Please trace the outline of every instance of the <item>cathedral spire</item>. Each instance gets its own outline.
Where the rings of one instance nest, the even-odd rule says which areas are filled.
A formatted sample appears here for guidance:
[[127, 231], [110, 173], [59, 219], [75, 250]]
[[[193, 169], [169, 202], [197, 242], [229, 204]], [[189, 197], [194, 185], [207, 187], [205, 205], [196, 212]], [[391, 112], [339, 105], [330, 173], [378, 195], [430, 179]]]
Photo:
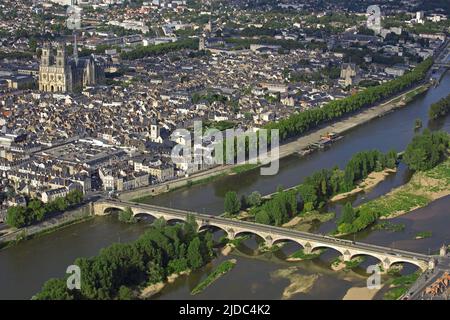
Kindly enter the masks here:
[[75, 30], [73, 34], [74, 35], [74, 39], [73, 52], [73, 58], [76, 64], [78, 63], [78, 56], [77, 39], [77, 35]]

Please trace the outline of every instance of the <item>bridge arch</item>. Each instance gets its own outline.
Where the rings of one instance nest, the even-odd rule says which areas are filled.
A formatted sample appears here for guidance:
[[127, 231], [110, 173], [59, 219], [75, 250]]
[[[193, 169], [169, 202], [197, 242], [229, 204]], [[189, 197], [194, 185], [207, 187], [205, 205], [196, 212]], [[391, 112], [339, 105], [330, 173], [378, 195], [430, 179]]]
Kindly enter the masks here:
[[[311, 252], [315, 251], [322, 249], [326, 249], [328, 251], [334, 252], [338, 254], [338, 256], [342, 256], [345, 257], [347, 252], [346, 251], [348, 250], [344, 250], [340, 248], [338, 248], [330, 245], [322, 244], [318, 244], [320, 245], [315, 245], [310, 247], [310, 252], [308, 253], [313, 253]], [[305, 244], [306, 248], [309, 248], [308, 244], [309, 243]]]
[[177, 217], [168, 217], [162, 216], [165, 220], [167, 224], [186, 223], [186, 219], [185, 218]]
[[[230, 229], [225, 228], [221, 226], [210, 224], [204, 224], [199, 227], [198, 232], [201, 232], [209, 230], [210, 231], [214, 232], [219, 231], [223, 231], [228, 238], [230, 237], [229, 231]], [[233, 232], [232, 230], [231, 228], [231, 232]]]
[[352, 254], [348, 256], [347, 256], [349, 261], [350, 260], [360, 257], [372, 259], [376, 260], [376, 264], [382, 265], [384, 269], [388, 269], [389, 268], [388, 266], [390, 262], [389, 258], [385, 257], [384, 258], [379, 256], [368, 253], [354, 253]]
[[117, 206], [110, 206], [102, 208], [101, 213], [105, 215], [110, 213], [115, 210], [120, 211], [124, 211], [125, 209], [125, 208]]
[[288, 238], [277, 238], [273, 241], [273, 245], [285, 243], [294, 243], [298, 245], [303, 249], [305, 244], [304, 242], [301, 242], [297, 240]]
[[157, 220], [160, 216], [154, 214], [149, 212], [140, 212], [136, 211], [135, 213], [134, 211], [133, 217], [138, 218], [142, 217], [145, 218], [149, 217], [155, 219], [153, 220]]
[[388, 269], [396, 265], [402, 264], [404, 266], [406, 265], [413, 266], [423, 271], [427, 269], [428, 267], [428, 265], [424, 262], [418, 261], [414, 261], [407, 259], [397, 259], [399, 260], [394, 260], [390, 261]]
[[236, 238], [240, 236], [250, 235], [255, 237], [255, 239], [259, 239], [263, 241], [263, 242], [267, 242], [269, 240], [271, 243], [271, 239], [266, 239], [266, 236], [257, 232], [255, 232], [251, 230], [242, 230], [235, 232], [235, 233], [234, 237]]

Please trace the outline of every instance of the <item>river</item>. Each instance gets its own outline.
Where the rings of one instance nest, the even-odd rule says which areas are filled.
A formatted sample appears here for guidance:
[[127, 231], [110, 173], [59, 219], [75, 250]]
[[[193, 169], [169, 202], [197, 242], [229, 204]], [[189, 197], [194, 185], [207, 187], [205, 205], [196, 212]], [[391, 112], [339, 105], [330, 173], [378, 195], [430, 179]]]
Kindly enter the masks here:
[[[450, 116], [435, 123], [428, 123], [428, 106], [450, 93], [450, 74], [446, 73], [438, 87], [432, 88], [407, 106], [350, 131], [328, 150], [315, 153], [303, 158], [293, 155], [281, 160], [279, 173], [274, 176], [261, 176], [258, 169], [238, 175], [221, 177], [214, 181], [179, 190], [153, 198], [149, 201], [154, 204], [216, 214], [223, 211], [223, 197], [228, 190], [234, 190], [241, 194], [248, 194], [256, 189], [264, 194], [274, 192], [278, 186], [289, 187], [297, 184], [314, 171], [336, 165], [343, 166], [355, 152], [371, 149], [386, 151], [393, 148], [399, 151], [404, 149], [414, 135], [414, 120], [420, 118], [425, 125], [435, 129], [443, 129], [450, 132]], [[362, 269], [350, 272], [333, 272], [329, 267], [329, 263], [337, 254], [330, 249], [317, 260], [292, 263], [285, 262], [279, 257], [299, 249], [289, 243], [280, 253], [255, 257], [237, 253], [232, 256], [238, 260], [235, 268], [199, 295], [192, 296], [188, 293], [210, 269], [225, 258], [221, 256], [210, 265], [188, 277], [182, 277], [166, 287], [156, 298], [167, 299], [187, 298], [208, 299], [260, 299], [280, 299], [288, 284], [313, 282], [311, 290], [291, 295], [296, 299], [341, 299], [348, 289], [355, 286], [365, 286], [366, 278]], [[41, 288], [42, 284], [49, 278], [63, 276], [66, 269], [77, 257], [95, 255], [102, 248], [114, 242], [129, 241], [137, 238], [146, 228], [145, 224], [128, 225], [119, 223], [112, 217], [97, 217], [89, 221], [74, 225], [0, 251], [0, 299], [28, 299]], [[363, 241], [426, 253], [430, 250], [436, 251], [442, 243], [450, 241], [447, 229], [450, 204], [450, 197], [446, 197], [412, 213], [395, 219], [407, 225], [403, 232], [374, 231], [358, 234], [357, 238]], [[398, 171], [367, 194], [360, 194], [353, 198], [355, 204], [379, 196], [410, 179], [408, 171], [403, 165]], [[412, 240], [416, 231], [434, 231], [430, 239]], [[335, 225], [333, 221], [319, 226], [316, 230], [324, 233]], [[252, 251], [245, 247], [255, 248], [255, 238], [244, 242], [243, 252]], [[340, 204], [327, 207], [339, 214]], [[362, 266], [372, 263], [369, 258]]]

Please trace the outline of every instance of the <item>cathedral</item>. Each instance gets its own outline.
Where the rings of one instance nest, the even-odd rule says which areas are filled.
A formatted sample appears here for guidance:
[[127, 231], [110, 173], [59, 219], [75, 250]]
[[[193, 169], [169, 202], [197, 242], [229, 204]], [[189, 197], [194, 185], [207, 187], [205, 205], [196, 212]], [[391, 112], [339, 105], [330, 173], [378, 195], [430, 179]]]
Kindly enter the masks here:
[[93, 86], [102, 83], [104, 79], [104, 72], [101, 64], [96, 61], [93, 55], [78, 58], [76, 50], [72, 58], [67, 56], [64, 44], [58, 44], [56, 50], [56, 54], [54, 54], [49, 44], [45, 44], [42, 50], [41, 61], [39, 72], [39, 90], [47, 92], [58, 92], [62, 93], [79, 91], [86, 86]]

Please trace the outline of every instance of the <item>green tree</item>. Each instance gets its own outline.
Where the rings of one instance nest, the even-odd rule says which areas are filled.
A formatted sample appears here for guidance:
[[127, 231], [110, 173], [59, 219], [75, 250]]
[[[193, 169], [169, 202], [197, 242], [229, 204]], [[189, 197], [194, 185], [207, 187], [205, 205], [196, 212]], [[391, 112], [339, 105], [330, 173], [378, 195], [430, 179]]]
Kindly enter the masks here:
[[351, 225], [355, 219], [356, 218], [356, 214], [355, 211], [350, 202], [347, 202], [344, 206], [342, 211], [342, 215], [339, 221], [339, 224], [347, 224]]
[[429, 110], [429, 118], [433, 120], [446, 115], [446, 114], [450, 113], [450, 95], [447, 96], [436, 103], [432, 104]]
[[121, 286], [119, 289], [118, 294], [118, 299], [121, 300], [134, 300], [135, 298], [135, 296], [132, 290], [129, 288], [125, 286]]
[[67, 288], [66, 279], [55, 279], [55, 278], [47, 281], [44, 285], [41, 291], [32, 298], [38, 300], [73, 300], [74, 298], [73, 294]]
[[11, 206], [13, 207], [9, 207], [7, 211], [6, 222], [8, 225], [16, 228], [20, 228], [25, 226], [29, 224], [29, 218], [27, 214], [26, 208], [25, 208], [21, 206]]
[[224, 208], [225, 212], [232, 214], [234, 214], [238, 213], [241, 207], [241, 204], [239, 200], [236, 192], [232, 191], [228, 191], [225, 196], [224, 204]]
[[203, 264], [204, 263], [203, 258], [201, 254], [201, 250], [200, 245], [201, 247], [200, 239], [196, 236], [190, 243], [188, 247], [187, 253], [187, 257], [190, 267], [195, 270], [196, 269], [200, 268]]
[[56, 199], [50, 204], [51, 209], [52, 207], [54, 211], [64, 211], [68, 208], [68, 204], [66, 199], [64, 197], [60, 197]]
[[76, 205], [82, 202], [83, 198], [83, 192], [79, 190], [72, 190], [67, 194], [66, 198], [69, 205]]
[[255, 216], [255, 220], [256, 222], [261, 224], [272, 225], [272, 221], [270, 216], [265, 210], [261, 210], [257, 212]]
[[428, 170], [434, 167], [443, 159], [449, 145], [449, 134], [443, 131], [439, 131], [431, 133], [431, 130], [425, 129], [421, 135], [416, 135], [407, 147], [403, 156], [403, 161], [413, 170]]
[[297, 188], [303, 202], [303, 209], [305, 212], [310, 211], [316, 208], [318, 199], [317, 194], [315, 189], [312, 185], [308, 184], [301, 184]]
[[132, 223], [136, 222], [136, 218], [135, 220], [132, 209], [129, 207], [128, 207], [124, 210], [119, 212], [119, 213], [118, 217], [119, 221], [127, 223]]
[[27, 208], [30, 212], [33, 221], [39, 221], [43, 220], [44, 217], [46, 212], [44, 205], [41, 201], [37, 199], [32, 199], [28, 204]]
[[257, 191], [253, 191], [247, 198], [247, 202], [249, 206], [256, 207], [260, 206], [261, 205], [262, 199], [261, 194]]

